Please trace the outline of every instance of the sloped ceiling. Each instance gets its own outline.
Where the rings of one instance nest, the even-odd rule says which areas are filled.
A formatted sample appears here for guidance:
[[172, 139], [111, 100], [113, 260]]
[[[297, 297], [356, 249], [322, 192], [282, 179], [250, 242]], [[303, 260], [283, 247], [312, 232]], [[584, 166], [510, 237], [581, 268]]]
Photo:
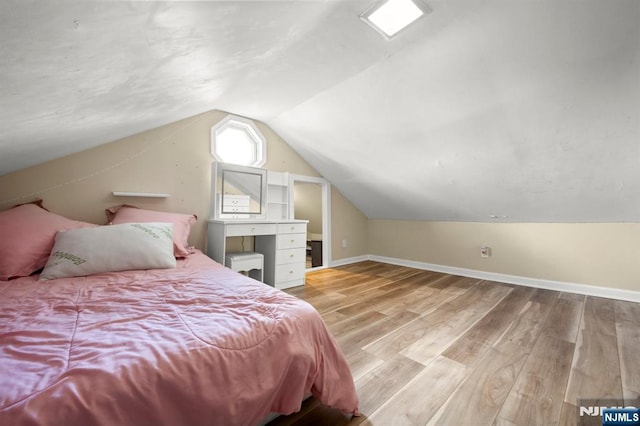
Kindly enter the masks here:
[[640, 2], [636, 0], [427, 0], [432, 12], [389, 43], [357, 18], [374, 1], [183, 1], [171, 2], [6, 0], [0, 3], [0, 175], [215, 108], [265, 121], [371, 218], [483, 221], [639, 221], [640, 212]]

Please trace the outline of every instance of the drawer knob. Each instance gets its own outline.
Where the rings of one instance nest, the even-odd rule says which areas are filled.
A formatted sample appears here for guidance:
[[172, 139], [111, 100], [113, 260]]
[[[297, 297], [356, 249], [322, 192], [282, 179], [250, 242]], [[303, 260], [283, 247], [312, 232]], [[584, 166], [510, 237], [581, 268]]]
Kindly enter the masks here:
[[293, 272], [295, 271], [291, 270], [290, 269], [289, 274], [293, 274]]
[[295, 257], [295, 255], [293, 254], [291, 254], [290, 257], [291, 258]]
[[254, 227], [252, 227], [251, 230], [251, 232], [255, 232], [256, 228]]
[[296, 228], [293, 226], [292, 225], [290, 229], [293, 230]]

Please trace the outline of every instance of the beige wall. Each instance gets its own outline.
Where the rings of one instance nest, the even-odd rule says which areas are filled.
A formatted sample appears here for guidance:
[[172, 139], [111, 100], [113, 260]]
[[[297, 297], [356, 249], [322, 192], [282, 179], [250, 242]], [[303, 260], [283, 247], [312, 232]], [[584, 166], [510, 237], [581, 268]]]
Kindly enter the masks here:
[[[212, 157], [210, 153], [210, 128], [227, 115], [221, 111], [212, 111], [85, 151], [0, 177], [0, 211], [16, 204], [43, 197], [46, 207], [53, 212], [72, 218], [101, 224], [106, 223], [105, 207], [126, 203], [149, 209], [197, 214], [199, 219], [192, 231], [190, 242], [200, 249], [205, 245], [205, 224], [209, 214], [210, 178]], [[265, 124], [255, 122], [268, 141], [266, 168], [276, 171], [286, 171], [297, 174], [318, 177], [318, 173]], [[342, 229], [355, 222], [361, 235], [354, 235], [353, 239], [366, 240], [366, 218], [338, 194], [334, 209], [333, 232], [343, 236]], [[114, 197], [111, 191], [158, 192], [172, 194], [166, 199]], [[366, 245], [357, 245], [361, 251], [357, 255], [366, 254]]]
[[294, 211], [295, 219], [309, 220], [307, 228], [308, 233], [317, 234], [322, 234], [322, 186], [319, 184], [295, 181], [294, 184]]
[[[369, 254], [511, 275], [640, 291], [640, 224], [510, 224], [369, 220], [336, 189], [332, 188], [331, 206], [332, 234], [332, 259], [337, 260]], [[76, 219], [105, 224], [104, 208], [126, 202], [148, 209], [196, 213], [199, 219], [192, 232], [191, 243], [202, 249], [205, 241], [204, 225], [209, 215], [210, 177], [210, 128], [225, 116], [226, 112], [212, 111], [105, 145], [0, 177], [0, 210], [41, 197], [51, 211]], [[320, 175], [266, 125], [256, 122], [268, 141], [267, 169], [316, 177]], [[112, 197], [114, 191], [169, 192], [169, 199], [155, 199]], [[492, 257], [488, 259], [479, 258], [480, 245], [492, 246]], [[341, 245], [346, 238], [347, 248]]]
[[[5, 209], [18, 202], [24, 202], [38, 197], [44, 199], [44, 205], [51, 211], [71, 218], [103, 224], [107, 221], [103, 209], [113, 205], [126, 203], [145, 208], [177, 212], [196, 213], [199, 218], [192, 234], [191, 243], [201, 248], [204, 243], [203, 224], [208, 215], [210, 176], [209, 133], [212, 125], [224, 117], [224, 113], [215, 111], [203, 114], [145, 132], [94, 148], [0, 177], [0, 209]], [[170, 197], [166, 199], [115, 197], [111, 195], [111, 191], [130, 191], [170, 193]]]
[[[548, 280], [640, 291], [640, 223], [560, 224], [538, 223], [471, 223], [368, 220], [368, 247], [370, 254], [456, 267]], [[491, 258], [480, 258], [479, 247], [486, 244], [492, 248]]]
[[[332, 259], [337, 260], [369, 254], [368, 244], [367, 223], [367, 217], [351, 203], [336, 189], [332, 187], [331, 209], [332, 231]], [[347, 247], [342, 247], [342, 241], [347, 239]]]

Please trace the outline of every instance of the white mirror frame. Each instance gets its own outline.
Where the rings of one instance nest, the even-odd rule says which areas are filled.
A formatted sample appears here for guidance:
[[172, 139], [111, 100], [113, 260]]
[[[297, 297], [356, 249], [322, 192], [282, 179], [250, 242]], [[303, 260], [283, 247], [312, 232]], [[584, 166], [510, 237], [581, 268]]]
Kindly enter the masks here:
[[[267, 175], [267, 170], [265, 169], [218, 162], [212, 162], [211, 175], [211, 189], [210, 212], [210, 217], [216, 219], [241, 220], [256, 219], [261, 220], [266, 218]], [[260, 198], [261, 209], [259, 214], [254, 213], [242, 214], [238, 214], [240, 217], [235, 218], [226, 216], [222, 213], [222, 208], [221, 204], [223, 195], [219, 192], [223, 190], [221, 178], [224, 171], [230, 171], [240, 173], [258, 174], [262, 176], [261, 187], [261, 200]], [[220, 186], [220, 191], [217, 190]]]

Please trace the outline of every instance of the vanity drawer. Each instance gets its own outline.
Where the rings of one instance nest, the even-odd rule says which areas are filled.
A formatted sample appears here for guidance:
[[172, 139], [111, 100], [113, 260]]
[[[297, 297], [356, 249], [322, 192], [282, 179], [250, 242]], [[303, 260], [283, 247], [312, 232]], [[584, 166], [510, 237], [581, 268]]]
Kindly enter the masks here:
[[223, 198], [223, 204], [225, 207], [244, 206], [249, 207], [250, 203], [250, 197], [246, 195], [239, 195], [225, 194]]
[[235, 206], [233, 207], [225, 207], [224, 210], [227, 213], [220, 213], [220, 219], [247, 219], [246, 213], [249, 213], [249, 206], [241, 206], [239, 207]]
[[277, 249], [279, 250], [283, 249], [300, 248], [306, 248], [306, 233], [301, 233], [297, 234], [277, 234]]
[[280, 223], [276, 226], [278, 226], [278, 233], [281, 234], [306, 233], [307, 223]]
[[306, 262], [306, 248], [295, 248], [293, 249], [284, 249], [276, 251], [276, 264], [280, 265], [283, 264], [287, 264], [299, 262]]
[[225, 206], [224, 211], [224, 212], [226, 212], [221, 214], [226, 214], [238, 212], [242, 212], [249, 213], [250, 211], [249, 206], [237, 206], [233, 205], [231, 206]]
[[226, 236], [230, 237], [235, 236], [241, 236], [264, 235], [272, 235], [276, 233], [276, 224], [259, 224], [255, 223], [247, 224], [239, 224], [230, 224], [226, 225]]
[[295, 280], [301, 282], [301, 285], [304, 281], [305, 271], [305, 264], [301, 262], [294, 264], [276, 265], [275, 283], [275, 287], [279, 289], [278, 284]]

